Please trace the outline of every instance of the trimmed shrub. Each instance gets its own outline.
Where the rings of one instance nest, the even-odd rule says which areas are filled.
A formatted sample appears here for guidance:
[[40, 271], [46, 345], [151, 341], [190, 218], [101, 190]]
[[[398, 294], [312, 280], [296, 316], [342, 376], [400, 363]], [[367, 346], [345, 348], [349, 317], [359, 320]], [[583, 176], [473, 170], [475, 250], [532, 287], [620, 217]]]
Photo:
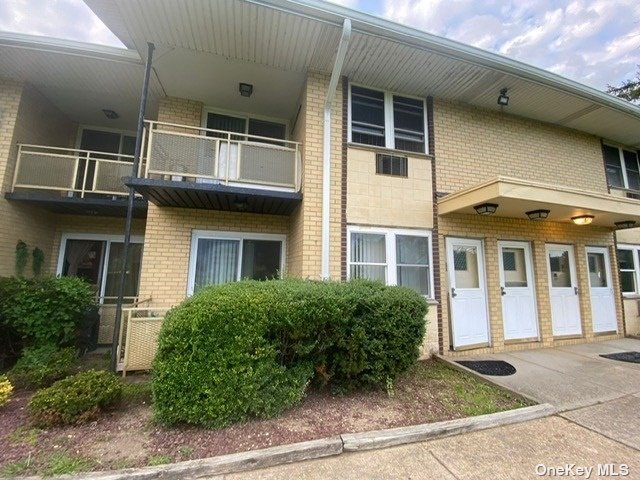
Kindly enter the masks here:
[[0, 406], [4, 405], [8, 400], [12, 393], [13, 387], [6, 375], [0, 375]]
[[78, 328], [85, 313], [94, 302], [94, 294], [90, 285], [82, 279], [74, 277], [47, 277], [31, 279], [13, 278], [3, 279], [0, 285], [2, 296], [0, 300], [0, 317], [2, 321], [0, 334], [3, 334], [5, 329], [13, 331], [22, 337], [26, 346], [36, 346], [54, 344], [60, 346], [69, 346], [74, 344]]
[[76, 359], [76, 354], [74, 349], [70, 347], [59, 349], [53, 345], [45, 345], [37, 348], [27, 348], [23, 351], [22, 356], [8, 373], [8, 375], [15, 385], [26, 388], [38, 388], [50, 385], [57, 380], [63, 378], [69, 374]]
[[89, 370], [60, 380], [49, 387], [40, 390], [35, 393], [28, 405], [28, 411], [33, 424], [39, 427], [45, 427], [81, 423], [95, 419], [99, 413], [117, 403], [122, 393], [122, 383], [112, 372]]
[[159, 339], [159, 347], [153, 369], [154, 408], [157, 419], [165, 423], [184, 422], [219, 427], [250, 418], [272, 416], [295, 404], [303, 397], [307, 384], [313, 380], [322, 385], [329, 385], [335, 390], [346, 391], [358, 388], [386, 388], [402, 372], [417, 360], [425, 329], [426, 302], [419, 294], [406, 288], [385, 286], [377, 282], [357, 281], [345, 283], [308, 281], [287, 279], [262, 282], [247, 281], [205, 288], [167, 314]]

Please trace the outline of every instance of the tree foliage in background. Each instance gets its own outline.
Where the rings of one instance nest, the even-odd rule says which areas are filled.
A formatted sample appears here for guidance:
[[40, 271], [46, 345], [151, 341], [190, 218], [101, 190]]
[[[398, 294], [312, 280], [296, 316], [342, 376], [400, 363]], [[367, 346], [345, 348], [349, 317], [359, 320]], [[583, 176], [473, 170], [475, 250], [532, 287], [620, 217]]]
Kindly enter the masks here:
[[635, 79], [629, 79], [622, 82], [621, 85], [617, 86], [607, 85], [607, 92], [625, 100], [635, 103], [640, 102], [640, 66], [639, 64]]

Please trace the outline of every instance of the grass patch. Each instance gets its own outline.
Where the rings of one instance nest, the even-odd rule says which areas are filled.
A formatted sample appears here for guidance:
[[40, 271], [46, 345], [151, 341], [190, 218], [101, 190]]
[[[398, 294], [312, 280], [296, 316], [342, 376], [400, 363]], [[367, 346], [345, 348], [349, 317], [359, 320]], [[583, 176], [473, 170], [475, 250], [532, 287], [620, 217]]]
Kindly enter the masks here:
[[168, 455], [157, 455], [149, 457], [147, 464], [149, 466], [156, 466], [165, 464], [172, 463], [173, 459]]
[[[402, 380], [402, 384], [411, 386], [409, 392], [416, 388], [437, 388], [437, 395], [442, 404], [454, 417], [482, 415], [533, 405], [531, 401], [524, 399], [503, 389], [485, 382], [472, 375], [457, 369], [440, 360], [431, 360], [417, 363]], [[402, 393], [407, 394], [407, 388]]]
[[15, 446], [16, 445], [24, 444], [28, 445], [33, 446], [37, 445], [39, 436], [40, 430], [35, 428], [31, 428], [27, 426], [22, 426], [17, 428], [11, 433], [6, 437], [10, 444]]
[[8, 477], [12, 477], [24, 474], [28, 471], [32, 463], [32, 458], [29, 456], [28, 458], [8, 463], [0, 469], [0, 475]]
[[50, 476], [77, 473], [92, 470], [94, 463], [86, 458], [71, 456], [65, 452], [56, 452], [50, 456], [42, 471], [43, 476]]
[[192, 448], [188, 446], [178, 447], [178, 453], [183, 459], [187, 459], [191, 456], [193, 452], [193, 448]]

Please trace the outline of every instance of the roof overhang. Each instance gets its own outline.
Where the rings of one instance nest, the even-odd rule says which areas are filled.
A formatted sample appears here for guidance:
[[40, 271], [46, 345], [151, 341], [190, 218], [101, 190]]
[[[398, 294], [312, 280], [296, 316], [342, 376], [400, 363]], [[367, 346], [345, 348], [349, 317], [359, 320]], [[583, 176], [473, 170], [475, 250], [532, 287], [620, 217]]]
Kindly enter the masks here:
[[[240, 0], [219, 2], [194, 0], [84, 0], [88, 5], [127, 46], [135, 47], [143, 56], [148, 42], [153, 42], [159, 48], [156, 56], [160, 81], [170, 85], [172, 72], [179, 71], [184, 78], [177, 53], [164, 57], [169, 52], [190, 50], [223, 58], [233, 66], [237, 62], [296, 72], [316, 71], [329, 73], [340, 38], [342, 22], [347, 18], [352, 22], [352, 36], [342, 72], [353, 82], [418, 96], [428, 96], [457, 101], [484, 109], [500, 110], [496, 100], [501, 88], [509, 88], [510, 103], [503, 112], [583, 131], [623, 145], [640, 147], [640, 107], [603, 92], [536, 67], [496, 54], [370, 15], [320, 0]], [[169, 88], [168, 95], [179, 95], [179, 88]]]
[[498, 177], [492, 180], [446, 196], [438, 200], [438, 214], [444, 216], [455, 213], [476, 215], [474, 206], [486, 203], [491, 203], [499, 205], [494, 217], [501, 217], [527, 219], [526, 212], [541, 209], [550, 210], [547, 221], [571, 223], [573, 217], [584, 215], [594, 215], [591, 225], [614, 228], [616, 222], [635, 221], [640, 226], [640, 200], [617, 197], [610, 194], [593, 192], [505, 177]]

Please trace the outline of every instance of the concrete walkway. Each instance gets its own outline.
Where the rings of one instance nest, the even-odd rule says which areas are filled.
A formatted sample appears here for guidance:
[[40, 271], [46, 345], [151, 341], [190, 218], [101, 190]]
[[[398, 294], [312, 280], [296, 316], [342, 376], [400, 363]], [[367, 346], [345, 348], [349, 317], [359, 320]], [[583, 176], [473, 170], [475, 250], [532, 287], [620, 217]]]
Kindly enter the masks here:
[[[640, 366], [601, 358], [598, 354], [633, 350], [640, 351], [640, 340], [624, 339], [600, 343], [482, 356], [477, 359], [502, 359], [514, 365], [518, 371], [511, 377], [486, 377], [497, 383], [536, 399], [557, 406], [563, 413], [552, 417], [430, 441], [380, 450], [353, 453], [225, 476], [224, 480], [283, 479], [318, 479], [335, 478], [361, 480], [370, 479], [516, 479], [541, 478], [536, 472], [536, 466], [559, 467], [573, 464], [577, 467], [594, 467], [590, 478], [615, 478], [597, 474], [598, 464], [626, 464], [629, 469], [628, 479], [640, 478]], [[574, 473], [573, 478], [588, 478]]]

